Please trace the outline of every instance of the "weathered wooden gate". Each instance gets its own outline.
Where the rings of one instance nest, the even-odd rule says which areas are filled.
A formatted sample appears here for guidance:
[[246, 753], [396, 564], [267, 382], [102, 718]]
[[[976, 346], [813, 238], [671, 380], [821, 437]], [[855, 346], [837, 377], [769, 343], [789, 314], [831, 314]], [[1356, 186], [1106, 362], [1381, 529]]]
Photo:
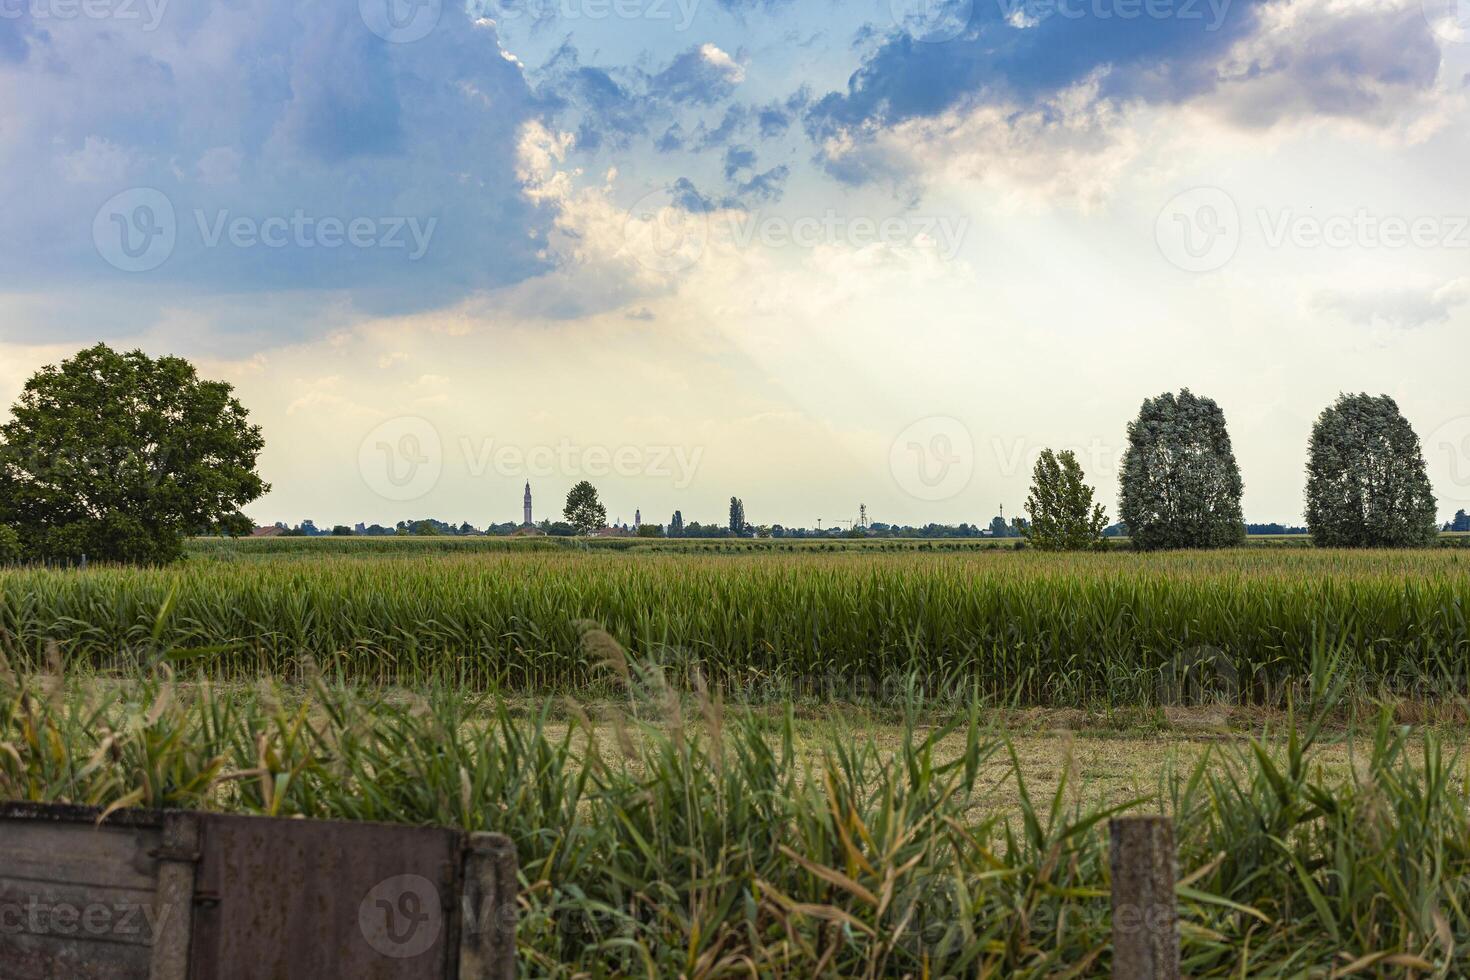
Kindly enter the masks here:
[[0, 803], [0, 976], [10, 980], [233, 980], [319, 978], [501, 980], [515, 975], [516, 858], [512, 843], [501, 835], [367, 823], [276, 819], [178, 811], [124, 810], [97, 824], [99, 811], [86, 807]]

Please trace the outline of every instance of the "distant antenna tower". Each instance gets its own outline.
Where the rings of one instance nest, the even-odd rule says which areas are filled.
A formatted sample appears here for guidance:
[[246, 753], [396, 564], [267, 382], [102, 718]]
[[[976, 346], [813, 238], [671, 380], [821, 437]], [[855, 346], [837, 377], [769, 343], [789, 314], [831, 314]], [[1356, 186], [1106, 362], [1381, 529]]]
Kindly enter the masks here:
[[858, 526], [863, 529], [868, 528], [868, 521], [865, 504], [860, 504], [860, 517]]

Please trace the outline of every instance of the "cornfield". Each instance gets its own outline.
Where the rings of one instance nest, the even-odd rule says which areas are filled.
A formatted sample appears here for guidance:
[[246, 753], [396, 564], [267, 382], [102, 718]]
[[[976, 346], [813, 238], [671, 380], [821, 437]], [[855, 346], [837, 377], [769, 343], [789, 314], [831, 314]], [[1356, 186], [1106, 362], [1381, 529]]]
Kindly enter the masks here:
[[1031, 552], [671, 554], [562, 549], [424, 553], [416, 548], [394, 554], [260, 555], [245, 559], [197, 557], [173, 569], [0, 570], [0, 648], [18, 664], [38, 665], [53, 642], [73, 665], [128, 677], [166, 651], [221, 680], [296, 673], [309, 657], [332, 679], [403, 684], [445, 683], [484, 691], [589, 692], [606, 682], [580, 641], [585, 624], [596, 624], [632, 653], [685, 685], [696, 671], [734, 700], [773, 701], [814, 697], [891, 698], [901, 691], [1035, 705], [1152, 704], [1192, 692], [1237, 703], [1281, 704], [1293, 685], [1329, 666], [1366, 687], [1451, 695], [1464, 691], [1470, 655], [1470, 560], [1455, 550], [1376, 552], [1246, 549], [1220, 553], [1043, 555]]
[[[1155, 793], [1108, 810], [1075, 798], [1063, 782], [1049, 797], [1033, 797], [1005, 736], [984, 726], [978, 702], [941, 727], [925, 728], [910, 708], [899, 745], [882, 749], [861, 737], [828, 739], [814, 761], [794, 749], [793, 720], [728, 709], [714, 696], [681, 700], [653, 669], [622, 664], [627, 703], [609, 745], [584, 715], [553, 723], [550, 704], [523, 718], [500, 702], [439, 689], [397, 696], [313, 678], [306, 687], [231, 690], [175, 684], [165, 675], [135, 682], [0, 677], [0, 795], [10, 798], [436, 824], [507, 832], [517, 844], [523, 879], [517, 946], [522, 976], [1012, 977], [1107, 976], [1111, 953], [1106, 817], [1127, 806], [1166, 811], [1178, 824], [1183, 968], [1192, 977], [1464, 976], [1470, 969], [1470, 783], [1462, 760], [1445, 754], [1432, 732], [1413, 736], [1383, 715], [1356, 741], [1367, 748], [1347, 771], [1329, 775], [1316, 761], [1324, 730], [1315, 722], [1291, 722], [1276, 736], [1222, 744], [1193, 767], [1163, 774]], [[996, 766], [1019, 793], [1019, 808], [996, 807]]]

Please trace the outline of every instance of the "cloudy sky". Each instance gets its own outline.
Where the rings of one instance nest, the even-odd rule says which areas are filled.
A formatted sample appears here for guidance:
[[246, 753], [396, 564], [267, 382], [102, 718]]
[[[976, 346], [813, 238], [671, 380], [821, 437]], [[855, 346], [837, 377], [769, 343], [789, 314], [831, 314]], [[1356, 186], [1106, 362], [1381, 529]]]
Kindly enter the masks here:
[[601, 488], [611, 517], [723, 521], [729, 495], [740, 494], [752, 522], [813, 526], [857, 517], [900, 523], [979, 521], [1019, 511], [1036, 451], [1074, 447], [1112, 513], [1125, 427], [1145, 397], [1186, 386], [1217, 399], [1228, 416], [1252, 521], [1300, 521], [1306, 438], [1315, 415], [1342, 390], [1392, 394], [1422, 437], [1443, 515], [1470, 504], [1470, 399], [1464, 379], [1470, 311], [1470, 0], [475, 0], [0, 0], [0, 403], [10, 404], [27, 374], [94, 341], [192, 357], [205, 373], [231, 381], [268, 438], [261, 469], [275, 489], [248, 510], [259, 521], [519, 520], [522, 482], [534, 484], [539, 520], [584, 476]]

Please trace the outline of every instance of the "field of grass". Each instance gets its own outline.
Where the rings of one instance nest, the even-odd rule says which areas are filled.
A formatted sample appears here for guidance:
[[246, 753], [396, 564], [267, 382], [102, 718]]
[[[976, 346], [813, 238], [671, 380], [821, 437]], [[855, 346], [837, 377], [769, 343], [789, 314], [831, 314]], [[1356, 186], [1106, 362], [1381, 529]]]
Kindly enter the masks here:
[[444, 825], [510, 834], [522, 865], [519, 965], [526, 976], [1017, 977], [1107, 976], [1111, 958], [1107, 816], [1127, 809], [1169, 813], [1177, 824], [1184, 973], [1198, 977], [1466, 975], [1470, 970], [1470, 766], [1464, 761], [1470, 552], [1353, 552], [1261, 547], [1214, 553], [1049, 555], [989, 547], [887, 549], [868, 542], [804, 542], [789, 549], [739, 542], [602, 542], [424, 539], [200, 541], [176, 568], [0, 569], [0, 797]]
[[38, 664], [54, 641], [71, 663], [126, 673], [165, 652], [222, 679], [292, 674], [308, 656], [332, 677], [379, 683], [445, 683], [504, 692], [597, 693], [609, 677], [582, 637], [594, 626], [686, 688], [695, 671], [735, 699], [755, 701], [942, 699], [1059, 706], [1169, 703], [1194, 697], [1252, 704], [1282, 704], [1288, 692], [1342, 673], [1364, 688], [1452, 696], [1463, 691], [1470, 659], [1470, 556], [1453, 549], [1407, 552], [1245, 549], [1214, 553], [1052, 555], [988, 550], [947, 553], [821, 552], [724, 554], [542, 549], [533, 541], [496, 547], [389, 543], [310, 552], [324, 542], [305, 541], [282, 552], [202, 551], [180, 566], [164, 569], [0, 570], [0, 647], [18, 663]]

